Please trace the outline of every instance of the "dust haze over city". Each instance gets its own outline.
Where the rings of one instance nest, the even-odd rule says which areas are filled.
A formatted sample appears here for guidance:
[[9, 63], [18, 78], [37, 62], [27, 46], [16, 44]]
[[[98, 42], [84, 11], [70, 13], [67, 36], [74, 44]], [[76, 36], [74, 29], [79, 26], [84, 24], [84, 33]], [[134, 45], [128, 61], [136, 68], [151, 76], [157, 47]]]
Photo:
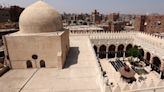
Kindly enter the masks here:
[[[149, 13], [162, 13], [163, 15], [164, 11], [163, 9], [164, 7], [164, 1], [162, 0], [102, 0], [83, 0], [42, 0], [53, 6], [61, 13], [65, 12], [72, 13], [89, 13], [95, 9], [99, 10], [100, 11], [105, 14], [113, 12], [129, 13], [140, 13], [144, 14]], [[3, 5], [18, 5], [24, 7], [26, 7], [36, 1], [38, 0], [0, 0], [0, 3]]]
[[164, 0], [0, 0], [0, 88], [0, 92], [164, 92], [164, 14]]

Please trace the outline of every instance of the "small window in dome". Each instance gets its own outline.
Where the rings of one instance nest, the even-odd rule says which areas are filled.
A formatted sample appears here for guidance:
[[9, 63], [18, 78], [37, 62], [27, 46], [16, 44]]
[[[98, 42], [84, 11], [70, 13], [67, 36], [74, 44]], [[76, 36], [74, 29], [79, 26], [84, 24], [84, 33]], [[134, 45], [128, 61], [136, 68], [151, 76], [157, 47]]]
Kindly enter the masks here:
[[35, 54], [33, 54], [32, 57], [32, 59], [36, 60], [37, 58], [38, 60], [38, 56]]

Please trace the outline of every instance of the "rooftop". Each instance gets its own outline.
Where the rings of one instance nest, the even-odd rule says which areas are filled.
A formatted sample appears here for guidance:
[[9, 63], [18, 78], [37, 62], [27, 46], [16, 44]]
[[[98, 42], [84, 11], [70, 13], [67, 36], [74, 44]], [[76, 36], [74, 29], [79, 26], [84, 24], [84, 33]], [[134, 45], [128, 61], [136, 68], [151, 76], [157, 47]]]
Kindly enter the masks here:
[[1, 87], [0, 92], [100, 92], [100, 87], [98, 82], [97, 79], [99, 75], [98, 72], [97, 61], [95, 57], [94, 52], [91, 46], [89, 38], [85, 36], [81, 36], [79, 37], [75, 36], [71, 36], [70, 39], [70, 46], [71, 44], [70, 50], [64, 69], [60, 70], [54, 68], [44, 69], [23, 69], [11, 70], [3, 76], [0, 79], [0, 85]]

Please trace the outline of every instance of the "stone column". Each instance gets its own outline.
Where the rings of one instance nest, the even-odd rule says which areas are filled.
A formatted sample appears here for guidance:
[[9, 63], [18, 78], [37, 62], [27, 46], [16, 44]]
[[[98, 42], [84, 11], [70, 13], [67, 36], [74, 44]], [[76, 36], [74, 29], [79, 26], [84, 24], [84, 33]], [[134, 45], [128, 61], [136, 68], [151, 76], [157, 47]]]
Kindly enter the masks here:
[[150, 66], [152, 70], [153, 59], [153, 55], [151, 53], [150, 62], [149, 60], [150, 64]]
[[115, 52], [115, 60], [117, 57], [117, 52], [116, 54], [118, 46], [119, 45], [116, 45]]
[[115, 50], [115, 58], [117, 58], [117, 54]]
[[144, 57], [142, 58], [146, 59], [147, 53], [147, 51], [144, 51]]
[[143, 62], [148, 62], [147, 57], [146, 59], [147, 55], [147, 51], [145, 50], [144, 50]]
[[106, 59], [108, 59], [108, 48], [109, 46], [107, 44], [106, 49]]
[[123, 54], [123, 61], [125, 59], [125, 55], [126, 47], [124, 47]]
[[151, 53], [150, 61], [149, 61], [151, 65], [153, 62], [153, 55]]

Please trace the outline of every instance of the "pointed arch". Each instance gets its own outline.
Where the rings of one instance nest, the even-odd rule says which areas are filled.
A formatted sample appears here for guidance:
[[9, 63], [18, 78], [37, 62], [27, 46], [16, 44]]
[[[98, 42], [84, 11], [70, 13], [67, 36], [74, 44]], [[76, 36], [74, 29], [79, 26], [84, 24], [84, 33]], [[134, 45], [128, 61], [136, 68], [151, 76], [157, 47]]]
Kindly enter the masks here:
[[105, 45], [101, 45], [99, 51], [99, 58], [101, 59], [106, 58], [106, 46]]
[[125, 56], [128, 57], [129, 57], [128, 53], [127, 53], [129, 49], [131, 49], [133, 47], [132, 44], [128, 44], [126, 47], [126, 51]]
[[115, 52], [116, 46], [112, 44], [112, 45], [109, 46], [108, 51], [108, 58], [114, 58], [115, 56]]
[[117, 49], [118, 53], [117, 52], [117, 57], [123, 57], [124, 45], [122, 44], [120, 44]]
[[153, 57], [152, 68], [152, 70], [154, 70], [158, 73], [160, 73], [161, 62], [159, 58], [156, 56], [157, 57]]

